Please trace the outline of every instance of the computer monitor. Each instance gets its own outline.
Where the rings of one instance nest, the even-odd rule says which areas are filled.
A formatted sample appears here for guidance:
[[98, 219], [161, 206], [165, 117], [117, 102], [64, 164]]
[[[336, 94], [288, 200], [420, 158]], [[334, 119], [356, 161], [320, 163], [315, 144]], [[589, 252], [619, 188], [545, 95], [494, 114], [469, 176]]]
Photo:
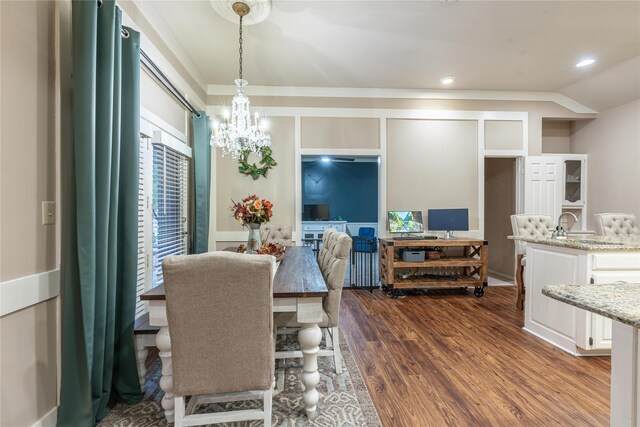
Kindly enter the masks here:
[[303, 207], [303, 220], [314, 221], [328, 221], [330, 218], [330, 210], [328, 204], [305, 204]]
[[453, 231], [469, 231], [468, 209], [464, 208], [462, 209], [428, 209], [428, 229], [432, 231], [446, 231], [444, 239], [453, 239]]
[[420, 233], [424, 231], [421, 211], [388, 211], [388, 231], [391, 233]]

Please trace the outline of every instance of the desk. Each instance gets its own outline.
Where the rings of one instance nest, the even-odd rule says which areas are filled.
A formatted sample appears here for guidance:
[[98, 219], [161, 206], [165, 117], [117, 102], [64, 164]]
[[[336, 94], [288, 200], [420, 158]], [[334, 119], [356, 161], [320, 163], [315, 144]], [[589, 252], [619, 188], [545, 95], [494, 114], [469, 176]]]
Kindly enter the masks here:
[[[380, 238], [379, 260], [380, 278], [384, 287], [399, 289], [461, 288], [474, 287], [474, 294], [478, 297], [482, 297], [488, 281], [488, 241], [462, 237], [453, 239], [395, 240], [391, 238]], [[401, 254], [405, 250], [410, 250], [436, 251], [436, 247], [444, 251], [451, 250], [459, 250], [460, 254], [431, 259], [427, 257], [421, 260], [413, 261], [404, 261]]]
[[[303, 354], [303, 367], [302, 380], [305, 387], [303, 394], [307, 416], [312, 419], [316, 413], [316, 406], [319, 399], [316, 387], [320, 379], [317, 362], [317, 356], [322, 336], [318, 323], [322, 320], [322, 299], [329, 294], [315, 257], [310, 247], [288, 247], [274, 277], [273, 290], [273, 312], [296, 312], [298, 322], [303, 325], [298, 334]], [[162, 365], [162, 376], [159, 384], [165, 394], [161, 404], [168, 422], [173, 422], [174, 406], [171, 351], [171, 344], [166, 312], [166, 298], [163, 284], [141, 295], [141, 300], [149, 301], [150, 325], [161, 327], [155, 339]]]

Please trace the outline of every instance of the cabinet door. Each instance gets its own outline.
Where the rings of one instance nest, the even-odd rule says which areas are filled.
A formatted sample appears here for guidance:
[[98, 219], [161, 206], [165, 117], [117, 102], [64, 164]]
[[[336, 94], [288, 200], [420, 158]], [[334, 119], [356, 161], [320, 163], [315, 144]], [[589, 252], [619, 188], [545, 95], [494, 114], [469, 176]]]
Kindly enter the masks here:
[[560, 215], [563, 195], [563, 162], [561, 156], [529, 156], [525, 158], [524, 183], [524, 213], [549, 215], [556, 218]]
[[[590, 313], [591, 319], [591, 331], [593, 340], [590, 349], [610, 349], [612, 336], [612, 320], [596, 314]], [[640, 282], [640, 271], [628, 271], [624, 272], [593, 272], [592, 277], [593, 284], [603, 284], [619, 282], [637, 283]]]

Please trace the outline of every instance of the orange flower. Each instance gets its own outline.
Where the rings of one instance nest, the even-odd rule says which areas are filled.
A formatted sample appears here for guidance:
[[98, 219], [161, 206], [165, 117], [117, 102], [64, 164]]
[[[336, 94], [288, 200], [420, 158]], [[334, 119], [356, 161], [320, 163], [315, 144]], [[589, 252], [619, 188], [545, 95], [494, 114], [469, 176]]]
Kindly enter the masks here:
[[253, 206], [255, 210], [258, 210], [262, 208], [262, 204], [260, 200], [258, 199], [254, 201]]

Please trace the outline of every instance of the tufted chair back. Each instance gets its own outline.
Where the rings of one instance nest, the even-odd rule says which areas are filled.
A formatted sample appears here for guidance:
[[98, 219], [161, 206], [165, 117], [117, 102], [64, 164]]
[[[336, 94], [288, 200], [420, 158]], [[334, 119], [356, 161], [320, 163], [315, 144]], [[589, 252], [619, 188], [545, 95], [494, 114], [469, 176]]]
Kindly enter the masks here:
[[637, 224], [635, 215], [623, 213], [602, 213], [600, 214], [595, 214], [596, 224], [596, 234], [604, 236], [620, 236], [624, 237], [634, 235], [640, 235], [640, 229]]
[[261, 227], [261, 236], [263, 243], [276, 243], [280, 244], [284, 246], [293, 246], [292, 235], [292, 226], [270, 225], [267, 224]]
[[333, 228], [329, 234], [325, 233], [323, 237], [324, 243], [318, 254], [318, 260], [319, 266], [326, 283], [329, 293], [323, 303], [323, 307], [328, 317], [328, 327], [337, 327], [338, 325], [341, 295], [345, 277], [351, 246], [352, 240], [346, 233], [338, 232]]
[[173, 376], [173, 391], [179, 396], [269, 389], [274, 377], [273, 328], [273, 273], [275, 269], [275, 258], [226, 252], [209, 252], [204, 254], [165, 257], [163, 261], [163, 272], [166, 291], [167, 313], [172, 346]]
[[[547, 215], [529, 214], [519, 214], [517, 215], [511, 215], [511, 221], [514, 236], [537, 237], [549, 236], [552, 234], [553, 224], [553, 218]], [[524, 255], [526, 251], [526, 242], [516, 240], [515, 242], [517, 255]]]

